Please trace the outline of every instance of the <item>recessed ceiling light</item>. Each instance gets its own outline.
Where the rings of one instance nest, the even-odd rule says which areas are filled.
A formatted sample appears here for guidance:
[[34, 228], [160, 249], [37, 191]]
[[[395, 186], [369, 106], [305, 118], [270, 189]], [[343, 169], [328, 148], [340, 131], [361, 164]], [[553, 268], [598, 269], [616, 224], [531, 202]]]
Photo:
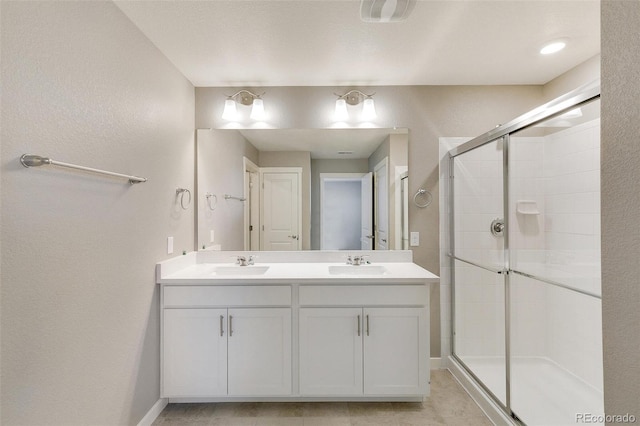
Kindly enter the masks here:
[[555, 41], [550, 43], [549, 43], [542, 47], [540, 51], [540, 54], [547, 55], [555, 53], [560, 51], [566, 47], [566, 42], [564, 41]]

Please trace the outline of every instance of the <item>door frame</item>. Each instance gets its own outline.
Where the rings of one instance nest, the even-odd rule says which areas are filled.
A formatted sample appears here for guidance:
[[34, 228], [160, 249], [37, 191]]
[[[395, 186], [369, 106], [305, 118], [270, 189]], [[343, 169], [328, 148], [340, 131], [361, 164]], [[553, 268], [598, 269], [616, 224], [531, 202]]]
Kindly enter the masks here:
[[324, 205], [325, 183], [327, 180], [342, 181], [359, 181], [370, 172], [364, 173], [319, 173], [320, 185], [320, 224], [319, 228], [320, 236], [320, 250], [323, 250], [325, 245], [324, 240], [323, 223], [324, 225], [324, 211], [323, 207]]
[[386, 250], [390, 250], [391, 235], [391, 231], [389, 228], [391, 210], [389, 207], [390, 192], [389, 175], [390, 175], [389, 168], [389, 157], [385, 156], [381, 161], [376, 164], [373, 171], [374, 197], [373, 207], [374, 215], [374, 233], [375, 244], [373, 249], [376, 251], [379, 239], [378, 231], [379, 233], [378, 212], [378, 202], [377, 198], [378, 192], [378, 184], [377, 173], [381, 168], [385, 167], [386, 173], [386, 181], [387, 203], [386, 201], [387, 216], [386, 231], [387, 235]]
[[260, 249], [263, 250], [262, 244], [264, 243], [264, 191], [262, 190], [264, 187], [264, 173], [296, 173], [298, 180], [298, 231], [299, 237], [297, 241], [298, 246], [297, 251], [302, 249], [303, 232], [302, 227], [302, 179], [303, 167], [259, 167], [260, 185]]
[[[261, 190], [260, 168], [248, 158], [243, 156], [243, 183], [245, 203], [244, 204], [244, 250], [246, 251], [251, 250], [250, 243], [249, 229], [250, 223], [250, 213], [251, 201], [249, 185], [250, 183], [245, 172], [254, 172], [259, 174], [259, 182], [257, 190], [259, 194], [258, 199], [258, 210], [261, 211], [261, 206], [260, 202]], [[262, 233], [258, 232], [258, 238], [260, 239]], [[258, 241], [258, 246], [260, 246], [260, 241]], [[260, 231], [259, 227], [258, 231]]]

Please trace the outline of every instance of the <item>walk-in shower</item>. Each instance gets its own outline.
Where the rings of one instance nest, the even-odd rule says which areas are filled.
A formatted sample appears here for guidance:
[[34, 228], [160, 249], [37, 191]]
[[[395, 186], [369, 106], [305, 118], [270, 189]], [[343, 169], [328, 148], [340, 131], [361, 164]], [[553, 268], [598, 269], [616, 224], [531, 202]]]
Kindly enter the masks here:
[[509, 417], [528, 425], [574, 425], [583, 414], [603, 415], [600, 273], [600, 114], [599, 85], [592, 84], [562, 97], [488, 133], [450, 149], [448, 157], [448, 262], [451, 285], [451, 360], [463, 368]]

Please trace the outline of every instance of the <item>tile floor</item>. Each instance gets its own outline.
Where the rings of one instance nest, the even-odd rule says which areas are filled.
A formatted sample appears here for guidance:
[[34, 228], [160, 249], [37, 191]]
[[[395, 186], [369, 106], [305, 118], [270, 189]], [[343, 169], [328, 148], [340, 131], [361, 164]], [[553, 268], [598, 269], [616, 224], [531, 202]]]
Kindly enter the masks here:
[[394, 426], [452, 425], [459, 426], [492, 426], [491, 422], [447, 370], [432, 370], [431, 375], [431, 396], [424, 403], [414, 402], [328, 402], [238, 403], [169, 404], [155, 421], [153, 425], [174, 425], [201, 426], [210, 425], [233, 426]]

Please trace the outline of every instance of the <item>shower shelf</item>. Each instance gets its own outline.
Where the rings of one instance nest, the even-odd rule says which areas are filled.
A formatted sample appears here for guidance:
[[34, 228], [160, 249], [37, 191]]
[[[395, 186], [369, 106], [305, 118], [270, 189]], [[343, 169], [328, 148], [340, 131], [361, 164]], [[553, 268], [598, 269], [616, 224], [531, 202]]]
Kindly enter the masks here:
[[517, 213], [525, 215], [539, 215], [540, 213], [537, 204], [536, 200], [518, 200], [516, 203], [516, 209]]

